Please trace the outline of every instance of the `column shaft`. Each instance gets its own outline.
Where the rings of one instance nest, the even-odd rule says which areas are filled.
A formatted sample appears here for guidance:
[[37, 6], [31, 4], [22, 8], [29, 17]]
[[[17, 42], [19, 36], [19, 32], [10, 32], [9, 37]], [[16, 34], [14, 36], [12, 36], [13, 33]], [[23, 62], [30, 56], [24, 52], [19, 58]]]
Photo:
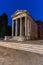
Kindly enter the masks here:
[[12, 36], [14, 36], [14, 21], [12, 19]]
[[17, 20], [16, 18], [16, 22], [15, 31], [15, 36], [17, 36]]
[[22, 36], [22, 18], [20, 18], [20, 36]]
[[25, 37], [27, 34], [27, 17], [25, 15]]
[[28, 34], [27, 34], [29, 37], [29, 27], [30, 29], [29, 24], [29, 18], [27, 22], [28, 22], [27, 24], [27, 28], [28, 30], [27, 29]]

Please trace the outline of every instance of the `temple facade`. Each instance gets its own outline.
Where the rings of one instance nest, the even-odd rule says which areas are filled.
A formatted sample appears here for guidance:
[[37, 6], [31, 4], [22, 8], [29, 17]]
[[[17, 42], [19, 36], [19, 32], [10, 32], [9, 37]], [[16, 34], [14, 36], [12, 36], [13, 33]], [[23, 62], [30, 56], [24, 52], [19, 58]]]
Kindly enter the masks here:
[[11, 16], [12, 18], [12, 38], [15, 40], [20, 41], [32, 39], [37, 39], [37, 35], [38, 37], [37, 32], [37, 25], [35, 21], [32, 17], [27, 11], [28, 10], [18, 10]]

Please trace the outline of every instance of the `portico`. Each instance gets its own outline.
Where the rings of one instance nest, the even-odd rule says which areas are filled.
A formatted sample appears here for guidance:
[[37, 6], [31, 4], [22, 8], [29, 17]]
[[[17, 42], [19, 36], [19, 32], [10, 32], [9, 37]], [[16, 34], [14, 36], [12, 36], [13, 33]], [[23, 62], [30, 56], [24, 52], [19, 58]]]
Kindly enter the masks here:
[[12, 21], [12, 36], [26, 36], [26, 31], [27, 33], [26, 28], [26, 17], [23, 17], [19, 18], [15, 20]]

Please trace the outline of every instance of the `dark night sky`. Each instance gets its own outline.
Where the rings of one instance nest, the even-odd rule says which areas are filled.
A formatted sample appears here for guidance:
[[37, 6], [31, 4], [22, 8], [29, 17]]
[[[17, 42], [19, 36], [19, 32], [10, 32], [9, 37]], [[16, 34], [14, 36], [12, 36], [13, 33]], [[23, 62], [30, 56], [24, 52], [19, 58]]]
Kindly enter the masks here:
[[17, 9], [22, 10], [28, 10], [28, 11], [32, 16], [35, 20], [39, 20], [43, 21], [43, 0], [0, 0], [0, 15], [3, 13], [7, 13], [8, 17], [8, 23], [10, 26], [12, 21], [11, 20], [11, 16]]

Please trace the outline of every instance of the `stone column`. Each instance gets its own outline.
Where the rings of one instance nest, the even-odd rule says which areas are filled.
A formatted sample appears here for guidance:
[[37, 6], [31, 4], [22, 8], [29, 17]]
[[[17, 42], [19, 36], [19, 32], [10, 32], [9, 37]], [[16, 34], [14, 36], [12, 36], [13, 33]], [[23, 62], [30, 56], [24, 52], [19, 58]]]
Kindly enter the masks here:
[[14, 36], [14, 21], [12, 19], [12, 36]]
[[22, 18], [20, 18], [20, 36], [22, 36]]
[[15, 31], [15, 36], [17, 36], [17, 20], [16, 18], [16, 22]]
[[29, 25], [30, 27], [29, 20], [28, 18], [27, 23], [27, 36], [29, 36], [30, 29]]
[[27, 34], [27, 17], [25, 15], [25, 37]]

